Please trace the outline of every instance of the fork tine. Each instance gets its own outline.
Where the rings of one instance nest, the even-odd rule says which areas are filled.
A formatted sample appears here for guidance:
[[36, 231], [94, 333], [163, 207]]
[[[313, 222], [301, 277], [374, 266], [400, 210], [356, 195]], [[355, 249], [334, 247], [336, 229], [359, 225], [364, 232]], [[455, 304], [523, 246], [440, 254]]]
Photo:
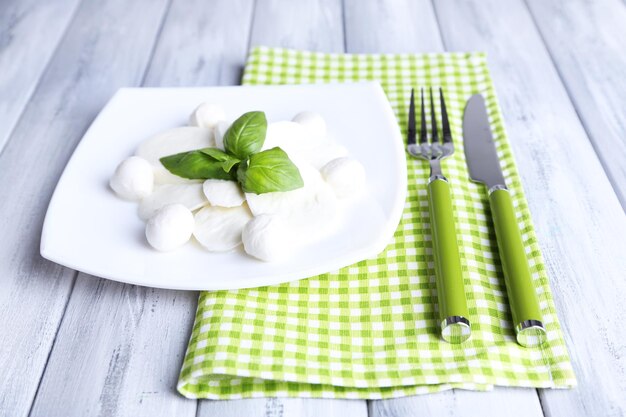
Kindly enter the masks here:
[[425, 113], [424, 96], [424, 92], [423, 88], [420, 89], [421, 95], [421, 116], [420, 137], [420, 144], [422, 144], [427, 143], [427, 139], [426, 120]]
[[408, 118], [408, 130], [407, 145], [415, 144], [416, 131], [415, 120], [414, 92], [414, 88], [411, 91], [409, 111]]
[[447, 112], [442, 89], [441, 87], [439, 88], [440, 98], [441, 111], [442, 125], [442, 137], [443, 143], [451, 143], [452, 139], [450, 127]]
[[431, 123], [431, 129], [432, 143], [436, 143], [439, 141], [438, 137], [437, 126], [437, 122], [435, 113], [434, 108], [434, 102], [433, 98], [432, 87], [430, 87], [430, 91]]

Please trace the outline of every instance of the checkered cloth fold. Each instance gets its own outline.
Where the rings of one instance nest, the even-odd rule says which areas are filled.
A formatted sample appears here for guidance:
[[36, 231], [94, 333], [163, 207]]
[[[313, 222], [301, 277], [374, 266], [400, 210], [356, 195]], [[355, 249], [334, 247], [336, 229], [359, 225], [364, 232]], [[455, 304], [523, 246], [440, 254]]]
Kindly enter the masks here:
[[[178, 391], [189, 398], [228, 399], [269, 396], [345, 398], [386, 398], [457, 388], [487, 390], [494, 385], [553, 388], [573, 387], [576, 382], [555, 310], [544, 265], [487, 66], [484, 53], [454, 53], [411, 55], [361, 55], [327, 54], [261, 47], [254, 49], [248, 59], [243, 80], [245, 84], [286, 84], [377, 80], [382, 84], [404, 132], [411, 87], [443, 86], [457, 151], [443, 166], [450, 181], [461, 257], [473, 334], [470, 340], [458, 346], [439, 340], [435, 287], [426, 188], [429, 170], [426, 162], [408, 158], [408, 196], [402, 219], [392, 242], [377, 259], [366, 260], [334, 272], [277, 286], [231, 291], [205, 292], [201, 293], [195, 323], [178, 384]], [[503, 171], [512, 195], [549, 339], [542, 348], [526, 349], [516, 345], [484, 186], [470, 182], [464, 158], [461, 121], [465, 101], [474, 92], [485, 96]]]

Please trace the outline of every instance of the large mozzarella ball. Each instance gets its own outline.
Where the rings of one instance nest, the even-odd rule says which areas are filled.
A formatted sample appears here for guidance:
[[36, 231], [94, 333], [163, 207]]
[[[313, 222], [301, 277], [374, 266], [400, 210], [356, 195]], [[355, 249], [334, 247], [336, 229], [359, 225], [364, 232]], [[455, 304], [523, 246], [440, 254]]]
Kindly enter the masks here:
[[140, 144], [136, 151], [136, 155], [145, 159], [152, 164], [160, 164], [160, 158], [171, 155], [192, 150], [209, 147], [213, 146], [213, 133], [209, 128], [189, 127], [183, 127], [173, 128], [150, 137]]
[[191, 183], [189, 184], [167, 184], [156, 187], [152, 194], [141, 200], [138, 209], [139, 217], [145, 220], [153, 216], [158, 210], [167, 205], [172, 204], [181, 204], [192, 211], [197, 210], [208, 203], [202, 189], [202, 183]]
[[304, 159], [314, 167], [319, 170], [329, 162], [337, 158], [348, 156], [348, 150], [343, 146], [327, 140], [322, 140], [317, 146], [305, 155]]
[[226, 132], [232, 123], [225, 121], [220, 121], [215, 125], [214, 130], [215, 146], [221, 150], [225, 150], [224, 139]]
[[148, 220], [145, 231], [147, 240], [152, 247], [159, 251], [171, 251], [185, 244], [190, 238], [194, 229], [194, 217], [190, 210], [181, 204], [172, 204], [161, 208]]
[[328, 163], [321, 169], [321, 173], [325, 180], [333, 189], [338, 197], [347, 197], [355, 194], [362, 190], [365, 184], [365, 169], [359, 162], [354, 159], [347, 157], [342, 157], [333, 160]]
[[209, 251], [228, 251], [240, 245], [242, 241], [242, 231], [247, 222], [252, 218], [251, 214], [246, 206], [239, 206], [230, 208], [218, 207], [206, 207], [197, 212], [195, 216], [195, 224], [194, 235], [197, 241]]
[[233, 181], [214, 179], [208, 179], [203, 184], [203, 191], [209, 203], [214, 206], [227, 207], [234, 207], [242, 205], [245, 200], [245, 196], [238, 183]]
[[263, 214], [278, 215], [294, 234], [305, 236], [307, 241], [315, 240], [323, 236], [333, 227], [338, 216], [337, 198], [333, 190], [323, 179], [319, 171], [302, 161], [294, 161], [297, 165], [304, 183], [303, 187], [295, 190], [284, 192], [276, 192], [260, 194], [246, 193], [246, 199], [252, 213], [256, 216]]
[[255, 217], [247, 223], [243, 229], [242, 238], [245, 251], [252, 256], [259, 259], [267, 262], [280, 260], [288, 256], [292, 246], [289, 240], [289, 235], [287, 227], [278, 216], [268, 215], [260, 215]]
[[318, 138], [322, 138], [326, 137], [327, 133], [327, 128], [326, 123], [323, 117], [318, 113], [310, 111], [304, 111], [297, 114], [293, 119], [293, 121], [302, 125], [308, 130], [313, 137]]
[[208, 103], [202, 103], [196, 108], [190, 116], [189, 123], [192, 126], [196, 126], [206, 128], [212, 128], [219, 122], [225, 120], [225, 113], [223, 109], [219, 106], [214, 104]]
[[151, 164], [143, 158], [132, 156], [121, 162], [116, 169], [109, 183], [111, 188], [115, 191], [118, 196], [128, 200], [139, 200], [151, 194], [153, 189], [154, 179], [153, 169]]
[[268, 124], [266, 138], [263, 146], [263, 150], [279, 147], [287, 153], [290, 159], [294, 160], [297, 159], [310, 164], [318, 170], [331, 160], [337, 158], [347, 155], [347, 151], [344, 147], [333, 142], [327, 138], [314, 135], [308, 128], [301, 124], [291, 121], [283, 121]]
[[263, 150], [279, 147], [288, 154], [290, 158], [304, 155], [316, 146], [317, 142], [308, 132], [303, 126], [297, 123], [288, 121], [273, 122], [268, 125], [265, 140], [263, 146]]
[[171, 129], [155, 135], [141, 143], [136, 151], [136, 155], [143, 158], [154, 166], [155, 183], [159, 184], [170, 183], [189, 183], [190, 180], [179, 177], [169, 172], [160, 162], [160, 158], [175, 154], [213, 146], [213, 133], [211, 129], [187, 126]]

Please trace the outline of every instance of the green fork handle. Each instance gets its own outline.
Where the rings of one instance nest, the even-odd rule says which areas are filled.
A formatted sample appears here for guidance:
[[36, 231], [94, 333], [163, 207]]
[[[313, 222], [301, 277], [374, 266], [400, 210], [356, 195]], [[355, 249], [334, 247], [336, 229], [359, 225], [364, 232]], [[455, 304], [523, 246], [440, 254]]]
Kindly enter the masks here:
[[546, 340], [546, 333], [542, 323], [542, 318], [536, 290], [532, 282], [532, 278], [522, 238], [516, 218], [512, 200], [508, 190], [504, 187], [493, 187], [497, 188], [490, 193], [489, 198], [490, 204], [498, 245], [513, 322], [518, 343], [528, 347], [541, 345]]
[[469, 338], [471, 332], [459, 253], [456, 234], [449, 183], [443, 176], [438, 175], [428, 183], [428, 193], [434, 258], [441, 333], [442, 338], [451, 343], [460, 343]]

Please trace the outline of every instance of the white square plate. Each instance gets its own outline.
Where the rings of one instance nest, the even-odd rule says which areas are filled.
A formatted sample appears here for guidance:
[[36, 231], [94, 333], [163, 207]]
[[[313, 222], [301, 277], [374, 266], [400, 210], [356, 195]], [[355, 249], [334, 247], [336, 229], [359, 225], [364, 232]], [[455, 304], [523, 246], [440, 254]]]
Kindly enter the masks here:
[[[251, 86], [196, 88], [138, 88], [119, 90], [102, 111], [87, 132], [71, 158], [57, 186], [49, 206], [42, 233], [41, 255], [49, 260], [92, 275], [127, 283], [154, 287], [189, 290], [212, 290], [246, 288], [277, 284], [329, 272], [379, 254], [390, 241], [399, 222], [406, 195], [406, 165], [403, 141], [393, 112], [380, 86], [376, 83], [285, 86]], [[323, 239], [308, 245], [283, 262], [265, 263], [248, 256], [241, 249], [226, 253], [209, 253], [194, 242], [170, 253], [160, 253], [149, 247], [144, 236], [144, 222], [137, 216], [137, 203], [121, 201], [108, 187], [108, 180], [119, 162], [133, 154], [139, 142], [160, 131], [187, 124], [188, 114], [204, 100], [221, 105], [231, 120], [250, 110], [264, 110], [269, 121], [289, 120], [303, 109], [318, 112], [325, 118], [331, 138], [349, 149], [350, 154], [364, 165], [368, 180], [367, 194], [354, 202], [340, 228]]]

